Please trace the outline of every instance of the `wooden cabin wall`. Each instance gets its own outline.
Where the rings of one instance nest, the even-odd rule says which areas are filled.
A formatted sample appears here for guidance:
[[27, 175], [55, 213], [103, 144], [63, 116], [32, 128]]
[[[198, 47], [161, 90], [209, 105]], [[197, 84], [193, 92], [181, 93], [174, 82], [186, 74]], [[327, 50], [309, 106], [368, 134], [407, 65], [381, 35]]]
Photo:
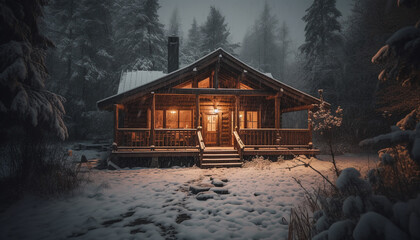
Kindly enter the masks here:
[[148, 110], [151, 105], [151, 98], [149, 97], [144, 97], [140, 99], [126, 104], [124, 104], [124, 118], [123, 127], [126, 128], [147, 128], [148, 126]]
[[[195, 128], [194, 122], [196, 114], [196, 97], [193, 95], [157, 95], [156, 98], [155, 109], [158, 110], [191, 110], [192, 114], [192, 118], [191, 121], [192, 125], [191, 128]], [[164, 114], [164, 123], [166, 118]]]
[[222, 120], [221, 125], [221, 145], [224, 146], [230, 146], [232, 141], [231, 126], [231, 113], [229, 112], [222, 112], [221, 115]]
[[240, 111], [258, 111], [260, 114], [259, 119], [261, 128], [274, 128], [275, 126], [275, 118], [274, 99], [268, 99], [267, 100], [265, 96], [245, 96], [240, 98]]
[[[209, 114], [214, 113], [214, 105], [218, 108], [220, 115], [221, 122], [220, 129], [222, 130], [221, 143], [224, 144], [231, 142], [231, 135], [232, 121], [231, 113], [235, 111], [235, 97], [231, 96], [200, 96], [200, 112]], [[275, 120], [274, 99], [268, 99], [264, 96], [242, 96], [240, 99], [240, 111], [256, 111], [260, 112], [260, 128], [275, 128]], [[150, 115], [151, 101], [151, 97], [150, 96], [128, 103], [124, 104], [124, 122], [122, 127], [129, 128], [148, 128]], [[194, 95], [156, 95], [156, 110], [172, 110], [192, 110], [193, 116], [193, 123], [197, 113], [196, 110], [196, 100]]]

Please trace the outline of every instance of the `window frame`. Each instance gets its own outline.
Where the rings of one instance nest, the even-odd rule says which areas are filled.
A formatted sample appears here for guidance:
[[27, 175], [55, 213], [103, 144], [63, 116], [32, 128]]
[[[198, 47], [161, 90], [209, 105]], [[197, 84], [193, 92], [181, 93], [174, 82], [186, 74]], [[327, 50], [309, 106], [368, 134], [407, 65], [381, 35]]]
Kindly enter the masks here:
[[[260, 126], [260, 115], [258, 110], [241, 110], [243, 111], [239, 111], [239, 127], [241, 129], [258, 129]], [[253, 124], [256, 123], [256, 127], [254, 128], [249, 128], [248, 121], [249, 123], [248, 114], [249, 113], [255, 113], [256, 115], [256, 119], [255, 121], [251, 121]], [[240, 115], [242, 115], [242, 119], [240, 116]], [[254, 120], [253, 118], [252, 120]]]
[[[194, 111], [191, 109], [187, 109], [183, 108], [185, 109], [156, 109], [155, 112], [155, 129], [191, 129], [195, 126], [193, 126], [194, 122], [193, 119], [194, 115]], [[180, 128], [180, 121], [181, 117], [180, 116], [182, 111], [186, 111], [190, 112], [189, 125], [192, 127], [184, 128]], [[176, 127], [174, 128], [168, 128], [168, 122], [167, 113], [172, 111], [176, 111], [177, 117], [176, 123]], [[163, 113], [163, 117], [162, 119], [163, 123], [162, 128], [158, 128], [156, 127], [157, 113], [158, 111]], [[184, 121], [182, 122], [186, 122], [188, 121]]]

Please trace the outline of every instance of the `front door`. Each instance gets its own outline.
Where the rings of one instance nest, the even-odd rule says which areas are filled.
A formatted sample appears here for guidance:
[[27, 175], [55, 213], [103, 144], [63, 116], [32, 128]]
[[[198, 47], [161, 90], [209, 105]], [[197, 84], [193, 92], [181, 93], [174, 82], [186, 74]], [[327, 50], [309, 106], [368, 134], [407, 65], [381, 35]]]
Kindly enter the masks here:
[[219, 137], [218, 131], [219, 132], [218, 128], [219, 122], [219, 118], [218, 114], [205, 114], [204, 121], [204, 139], [205, 145], [211, 146], [215, 146], [219, 145], [218, 141]]

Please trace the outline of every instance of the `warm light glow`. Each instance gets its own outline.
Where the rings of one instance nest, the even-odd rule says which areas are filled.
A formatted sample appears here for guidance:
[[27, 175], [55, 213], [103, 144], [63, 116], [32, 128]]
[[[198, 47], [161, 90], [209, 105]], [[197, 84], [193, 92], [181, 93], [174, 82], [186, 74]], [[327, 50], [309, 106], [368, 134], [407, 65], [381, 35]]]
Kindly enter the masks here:
[[177, 112], [173, 110], [169, 112], [172, 114], [175, 114]]
[[214, 113], [218, 113], [219, 111], [216, 107], [214, 110]]
[[240, 115], [238, 116], [241, 118], [244, 116]]

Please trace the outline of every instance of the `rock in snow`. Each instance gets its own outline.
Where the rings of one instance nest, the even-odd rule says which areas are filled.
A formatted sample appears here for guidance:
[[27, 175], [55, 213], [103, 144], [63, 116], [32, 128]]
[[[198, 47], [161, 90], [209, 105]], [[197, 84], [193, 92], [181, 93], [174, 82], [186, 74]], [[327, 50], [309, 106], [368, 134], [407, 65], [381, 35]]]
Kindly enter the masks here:
[[190, 186], [190, 189], [189, 189], [193, 194], [197, 194], [201, 192], [209, 191], [210, 187], [194, 186]]
[[202, 201], [209, 200], [207, 199], [212, 199], [216, 196], [218, 195], [215, 192], [211, 191], [204, 191], [206, 192], [201, 192], [197, 194], [196, 199]]
[[215, 188], [211, 188], [210, 191], [212, 191], [218, 194], [229, 194], [229, 190], [225, 188], [219, 187], [213, 187]]
[[220, 181], [216, 179], [214, 179], [213, 181], [212, 179], [212, 184], [216, 187], [223, 187], [225, 185], [224, 182]]

